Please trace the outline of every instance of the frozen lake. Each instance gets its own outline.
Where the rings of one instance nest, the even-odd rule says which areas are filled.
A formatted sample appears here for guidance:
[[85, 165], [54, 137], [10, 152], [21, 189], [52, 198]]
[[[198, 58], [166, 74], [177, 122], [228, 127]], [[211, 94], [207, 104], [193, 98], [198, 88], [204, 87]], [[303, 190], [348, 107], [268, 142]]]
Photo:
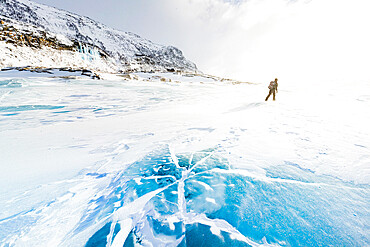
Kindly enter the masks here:
[[280, 84], [276, 101], [263, 101], [268, 91], [267, 84], [233, 84], [202, 77], [184, 77], [172, 74], [136, 74], [135, 79], [125, 80], [118, 76], [107, 80], [0, 76], [0, 246], [366, 246], [370, 245], [370, 86], [301, 86]]

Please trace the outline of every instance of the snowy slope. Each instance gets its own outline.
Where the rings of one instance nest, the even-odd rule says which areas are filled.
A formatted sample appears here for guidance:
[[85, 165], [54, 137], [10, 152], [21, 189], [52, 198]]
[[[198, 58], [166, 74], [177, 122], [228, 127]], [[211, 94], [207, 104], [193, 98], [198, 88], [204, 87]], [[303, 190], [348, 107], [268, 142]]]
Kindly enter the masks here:
[[4, 42], [0, 42], [0, 54], [3, 54], [0, 58], [0, 68], [17, 67], [23, 67], [27, 66], [49, 68], [85, 68], [96, 71], [113, 73], [117, 71], [115, 64], [104, 59], [98, 59], [90, 61], [85, 59], [83, 54], [82, 56], [79, 52], [67, 51], [57, 51], [49, 47], [44, 47], [40, 49], [36, 49], [25, 46], [15, 46], [12, 44], [7, 44]]
[[181, 51], [174, 47], [155, 44], [148, 40], [140, 37], [137, 35], [112, 29], [87, 17], [80, 16], [75, 14], [26, 0], [0, 0], [0, 15], [7, 17], [20, 22], [36, 26], [44, 29], [49, 32], [67, 37], [68, 39], [97, 47], [111, 56], [118, 63], [118, 67], [122, 70], [143, 70], [143, 71], [172, 69], [179, 70], [196, 71], [196, 65], [185, 59]]

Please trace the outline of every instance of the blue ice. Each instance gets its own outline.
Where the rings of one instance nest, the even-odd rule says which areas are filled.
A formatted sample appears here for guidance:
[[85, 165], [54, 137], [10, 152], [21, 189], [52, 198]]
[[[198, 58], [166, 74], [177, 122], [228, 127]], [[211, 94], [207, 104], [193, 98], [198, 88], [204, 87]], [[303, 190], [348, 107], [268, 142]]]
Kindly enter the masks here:
[[[170, 150], [165, 148], [153, 152], [113, 177], [109, 186], [111, 192], [90, 202], [98, 206], [87, 212], [80, 225], [79, 231], [99, 220], [107, 218], [106, 225], [91, 236], [85, 246], [106, 246], [108, 234], [118, 233], [119, 224], [113, 229], [109, 226], [113, 219], [106, 216], [113, 215], [117, 205], [122, 206], [134, 201], [140, 197], [159, 188], [167, 188], [150, 200], [144, 208], [146, 216], [136, 219], [124, 246], [140, 246], [148, 242], [155, 246], [246, 246], [264, 244], [273, 244], [285, 246], [364, 246], [370, 243], [368, 232], [370, 219], [369, 214], [369, 186], [347, 183], [333, 177], [318, 175], [311, 171], [303, 169], [297, 164], [288, 163], [267, 169], [264, 177], [250, 175], [233, 169], [218, 149], [211, 149], [193, 153], [177, 154], [178, 163], [173, 161]], [[185, 207], [180, 206], [181, 197], [185, 202]], [[178, 216], [177, 221], [170, 220], [171, 216]], [[245, 238], [235, 238], [239, 234]]]

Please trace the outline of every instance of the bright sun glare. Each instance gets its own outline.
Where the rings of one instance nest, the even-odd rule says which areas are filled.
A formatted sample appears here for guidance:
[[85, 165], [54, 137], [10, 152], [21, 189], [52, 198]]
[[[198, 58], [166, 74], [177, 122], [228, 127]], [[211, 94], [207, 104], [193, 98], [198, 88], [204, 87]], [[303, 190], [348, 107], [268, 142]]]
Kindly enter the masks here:
[[[235, 4], [219, 0], [199, 1], [189, 1], [185, 0], [172, 4], [187, 10], [186, 14], [176, 17], [181, 26], [180, 18], [191, 18], [196, 25], [191, 26], [197, 34], [197, 40], [202, 42], [204, 53], [197, 50], [197, 54], [191, 54], [191, 58], [199, 65], [200, 69], [208, 73], [254, 81], [264, 81], [278, 76], [286, 82], [303, 81], [331, 82], [364, 80], [369, 79], [366, 71], [369, 66], [368, 58], [370, 54], [370, 35], [367, 31], [370, 18], [367, 12], [370, 7], [370, 2], [365, 0], [344, 1], [324, 0], [320, 1], [252, 0], [240, 2]], [[191, 50], [186, 46], [190, 44], [184, 44], [185, 50]]]

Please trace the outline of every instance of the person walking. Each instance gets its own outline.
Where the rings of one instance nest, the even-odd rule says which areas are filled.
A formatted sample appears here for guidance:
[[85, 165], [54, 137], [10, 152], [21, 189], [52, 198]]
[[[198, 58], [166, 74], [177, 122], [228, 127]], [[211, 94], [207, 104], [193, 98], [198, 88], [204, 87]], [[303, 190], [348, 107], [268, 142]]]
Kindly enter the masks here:
[[270, 82], [269, 87], [268, 85], [269, 91], [269, 93], [266, 98], [265, 100], [266, 102], [272, 93], [273, 95], [273, 99], [275, 102], [275, 96], [278, 91], [278, 82], [277, 84], [278, 79], [276, 77], [275, 80]]

